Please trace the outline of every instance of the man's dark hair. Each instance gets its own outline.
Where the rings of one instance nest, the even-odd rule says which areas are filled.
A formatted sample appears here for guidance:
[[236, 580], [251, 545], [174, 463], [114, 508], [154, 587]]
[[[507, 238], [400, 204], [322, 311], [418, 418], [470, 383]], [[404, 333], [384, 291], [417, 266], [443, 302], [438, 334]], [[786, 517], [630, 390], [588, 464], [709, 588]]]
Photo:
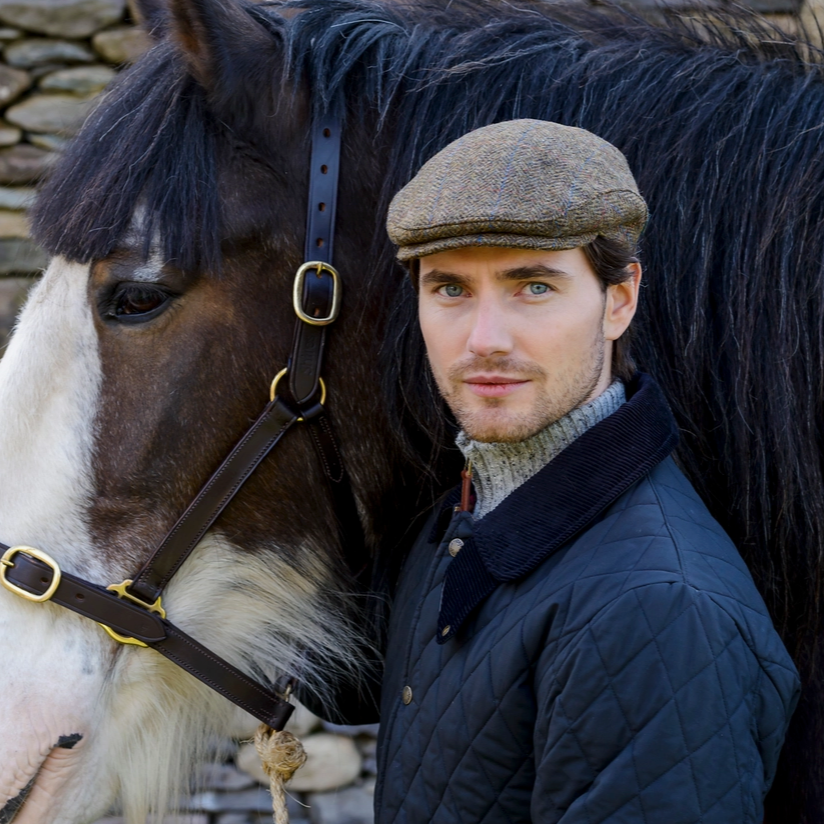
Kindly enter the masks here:
[[[638, 262], [637, 250], [627, 242], [598, 236], [582, 249], [600, 282], [604, 291], [611, 285], [622, 283], [631, 277], [630, 265]], [[631, 354], [631, 344], [632, 322], [621, 337], [613, 342], [612, 359], [612, 378], [619, 378], [626, 382], [630, 380], [636, 371], [636, 366]]]

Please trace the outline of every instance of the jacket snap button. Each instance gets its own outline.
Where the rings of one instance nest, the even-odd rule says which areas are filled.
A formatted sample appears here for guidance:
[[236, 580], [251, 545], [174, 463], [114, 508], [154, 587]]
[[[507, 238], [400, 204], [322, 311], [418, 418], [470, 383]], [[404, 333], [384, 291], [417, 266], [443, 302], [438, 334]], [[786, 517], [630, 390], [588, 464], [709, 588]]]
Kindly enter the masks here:
[[402, 700], [405, 705], [409, 705], [411, 702], [413, 697], [412, 690], [410, 686], [405, 686], [402, 691]]
[[456, 538], [451, 540], [448, 547], [449, 554], [453, 557], [455, 557], [463, 546], [464, 542], [460, 538]]

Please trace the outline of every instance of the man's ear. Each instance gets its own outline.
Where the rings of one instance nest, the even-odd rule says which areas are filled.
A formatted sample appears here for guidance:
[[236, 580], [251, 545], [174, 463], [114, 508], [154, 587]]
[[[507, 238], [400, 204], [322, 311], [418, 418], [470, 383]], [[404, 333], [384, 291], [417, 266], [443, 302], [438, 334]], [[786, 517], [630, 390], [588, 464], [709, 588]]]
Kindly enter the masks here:
[[167, 3], [163, 0], [128, 0], [129, 10], [134, 21], [142, 26], [147, 33], [155, 40], [161, 40], [165, 34], [167, 27]]
[[630, 264], [631, 276], [625, 281], [607, 287], [604, 318], [604, 335], [607, 340], [617, 340], [627, 329], [637, 310], [642, 273], [641, 265], [637, 262]]
[[266, 55], [276, 51], [276, 41], [237, 0], [164, 0], [167, 4], [168, 34], [178, 45], [189, 65], [192, 75], [216, 100], [239, 105], [239, 99], [251, 98], [249, 83], [259, 77]]

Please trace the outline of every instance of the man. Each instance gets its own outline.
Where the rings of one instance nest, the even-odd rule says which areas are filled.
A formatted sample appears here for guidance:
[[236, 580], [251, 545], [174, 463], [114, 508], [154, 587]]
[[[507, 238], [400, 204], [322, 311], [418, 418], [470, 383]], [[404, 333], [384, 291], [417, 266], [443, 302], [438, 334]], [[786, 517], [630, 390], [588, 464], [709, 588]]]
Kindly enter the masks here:
[[762, 824], [763, 803], [799, 688], [797, 674], [737, 551], [669, 456], [677, 441], [676, 426], [660, 390], [650, 377], [634, 373], [625, 337], [637, 306], [641, 272], [634, 250], [648, 212], [622, 154], [592, 133], [551, 123], [525, 120], [490, 125], [462, 137], [430, 160], [392, 202], [387, 228], [418, 289], [420, 323], [433, 376], [461, 429], [457, 444], [467, 459], [467, 479], [431, 517], [402, 569], [393, 608], [383, 688], [376, 807], [378, 824], [608, 822]]

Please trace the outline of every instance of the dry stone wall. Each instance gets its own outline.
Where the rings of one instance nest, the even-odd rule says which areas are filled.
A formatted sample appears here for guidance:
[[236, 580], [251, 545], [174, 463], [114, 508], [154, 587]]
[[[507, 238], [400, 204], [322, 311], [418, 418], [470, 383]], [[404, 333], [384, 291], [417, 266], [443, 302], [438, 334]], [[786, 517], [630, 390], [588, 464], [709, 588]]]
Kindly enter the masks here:
[[134, 25], [127, 0], [0, 0], [0, 354], [5, 346], [10, 328], [31, 283], [47, 262], [47, 255], [30, 240], [26, 211], [33, 198], [35, 184], [48, 170], [67, 141], [79, 128], [98, 96], [120, 67], [136, 59], [148, 45], [148, 37]]

